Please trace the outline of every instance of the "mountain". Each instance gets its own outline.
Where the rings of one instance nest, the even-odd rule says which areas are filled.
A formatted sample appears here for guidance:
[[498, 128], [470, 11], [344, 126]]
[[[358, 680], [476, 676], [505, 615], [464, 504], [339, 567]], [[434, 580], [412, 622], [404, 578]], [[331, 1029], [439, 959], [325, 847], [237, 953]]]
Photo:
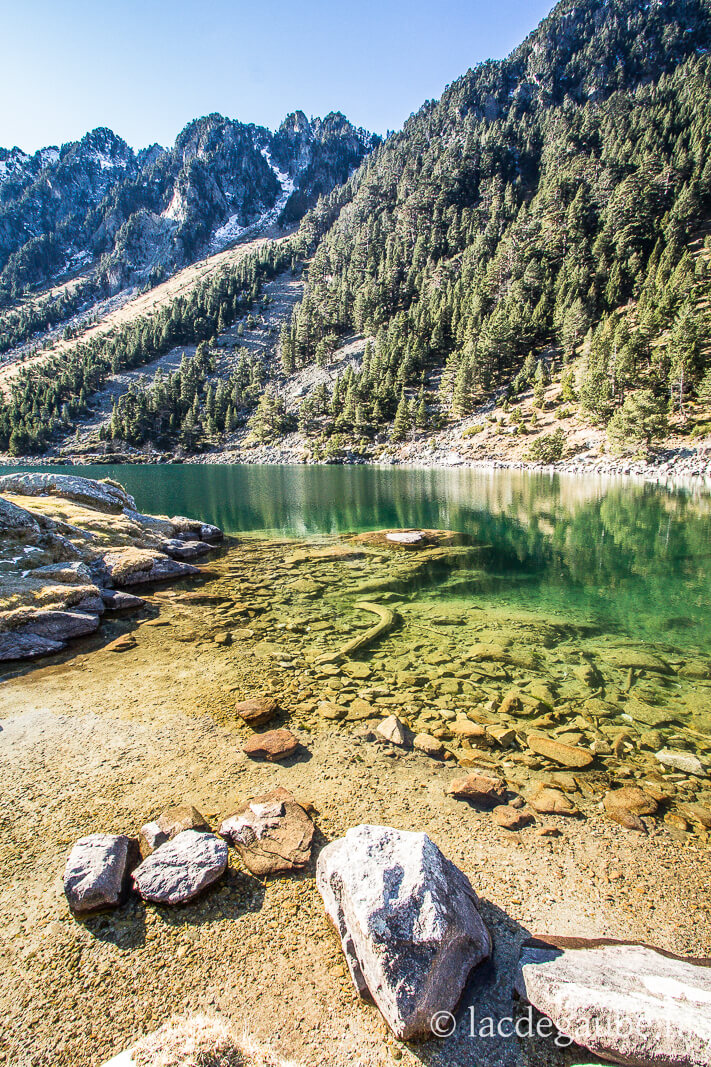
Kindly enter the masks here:
[[108, 129], [96, 129], [77, 142], [27, 156], [18, 149], [0, 150], [0, 294], [4, 288], [7, 300], [29, 288], [55, 281], [79, 267], [93, 267], [97, 279], [113, 292], [130, 284], [153, 284], [203, 253], [223, 247], [257, 222], [295, 223], [318, 197], [346, 179], [350, 172], [378, 142], [378, 138], [352, 127], [341, 113], [309, 121], [301, 111], [287, 117], [275, 135], [263, 127], [248, 125], [213, 114], [190, 123], [179, 135], [173, 148], [167, 151], [156, 145], [137, 153]]
[[449, 87], [438, 102], [429, 102], [361, 166], [344, 193], [335, 193], [331, 209], [304, 221], [301, 248], [313, 254], [303, 300], [294, 313], [285, 346], [287, 367], [297, 369], [338, 348], [340, 338], [356, 332], [374, 339], [364, 364], [341, 385], [336, 418], [330, 400], [309, 412], [313, 432], [366, 438], [399, 413], [396, 436], [454, 415], [462, 416], [504, 396], [509, 404], [538, 377], [544, 386], [555, 372], [579, 355], [574, 378], [568, 372], [566, 398], [581, 400], [587, 413], [606, 421], [623, 405], [629, 392], [643, 385], [652, 390], [659, 412], [670, 393], [681, 407], [706, 373], [702, 349], [708, 259], [698, 251], [711, 220], [710, 81], [711, 8], [707, 0], [669, 0], [641, 5], [637, 0], [565, 0], [505, 61], [483, 63]]
[[[15, 453], [46, 448], [91, 415], [92, 398], [115, 373], [153, 367], [148, 377], [112, 386], [113, 414], [89, 425], [88, 440], [114, 452], [128, 446], [190, 451], [230, 449], [231, 458], [242, 458], [250, 447], [291, 440], [292, 454], [314, 459], [417, 457], [435, 437], [465, 456], [553, 461], [589, 447], [642, 450], [674, 433], [677, 443], [711, 432], [711, 352], [708, 342], [711, 271], [711, 0], [564, 0], [507, 59], [480, 64], [448, 87], [439, 101], [429, 101], [380, 146], [336, 115], [310, 122], [297, 112], [274, 134], [211, 116], [188, 126], [169, 153], [155, 149], [125, 162], [125, 173], [84, 218], [80, 238], [63, 243], [62, 255], [90, 254], [108, 292], [138, 278], [150, 282], [223, 241], [265, 232], [258, 220], [300, 222], [297, 230], [221, 267], [188, 295], [172, 295], [155, 311], [78, 343], [17, 374], [8, 403], [0, 403], [0, 441]], [[5, 168], [19, 171], [7, 209], [31, 199], [54, 164], [21, 157]], [[76, 225], [70, 213], [52, 232], [53, 241]], [[175, 346], [198, 345], [178, 368]], [[17, 336], [35, 319], [25, 307]], [[169, 355], [167, 379], [159, 360]]]

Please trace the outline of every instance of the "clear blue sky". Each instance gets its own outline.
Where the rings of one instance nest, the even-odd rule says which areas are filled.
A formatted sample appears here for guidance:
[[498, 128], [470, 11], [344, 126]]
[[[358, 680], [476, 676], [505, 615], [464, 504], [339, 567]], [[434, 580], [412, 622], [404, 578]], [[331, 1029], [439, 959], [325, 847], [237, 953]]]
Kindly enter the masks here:
[[482, 59], [504, 57], [546, 15], [554, 0], [345, 0], [116, 0], [1, 0], [2, 28], [0, 39], [0, 146], [31, 150], [76, 139], [95, 126], [108, 126], [137, 149], [155, 141], [169, 146], [186, 122], [212, 111], [275, 128], [289, 111], [301, 109], [311, 116], [341, 109], [353, 123], [381, 133], [396, 128], [427, 99], [440, 97], [443, 87]]

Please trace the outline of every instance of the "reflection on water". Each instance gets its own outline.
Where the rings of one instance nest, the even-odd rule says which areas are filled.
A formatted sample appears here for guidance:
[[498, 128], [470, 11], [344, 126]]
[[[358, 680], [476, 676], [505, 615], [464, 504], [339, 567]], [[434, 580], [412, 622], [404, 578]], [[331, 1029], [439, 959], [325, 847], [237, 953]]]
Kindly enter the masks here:
[[349, 467], [147, 465], [54, 468], [69, 473], [116, 478], [135, 496], [139, 508], [153, 513], [185, 514], [218, 524], [227, 532], [303, 538], [392, 527], [413, 527], [460, 530], [488, 547], [484, 572], [470, 573], [465, 559], [457, 572], [431, 576], [432, 593], [439, 598], [477, 598], [479, 605], [574, 616], [615, 634], [707, 649], [711, 637], [709, 555], [711, 548], [711, 497], [601, 477], [561, 477], [505, 471], [459, 470], [435, 471]]

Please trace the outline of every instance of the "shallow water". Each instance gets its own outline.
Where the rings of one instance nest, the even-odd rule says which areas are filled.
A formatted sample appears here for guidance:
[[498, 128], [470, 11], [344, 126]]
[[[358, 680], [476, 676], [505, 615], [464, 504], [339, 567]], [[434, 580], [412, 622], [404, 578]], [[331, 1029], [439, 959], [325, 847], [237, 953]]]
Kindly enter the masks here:
[[564, 477], [505, 471], [459, 470], [437, 471], [351, 467], [147, 465], [40, 468], [119, 480], [135, 497], [139, 508], [152, 513], [185, 514], [218, 524], [228, 533], [309, 540], [354, 531], [407, 527], [455, 530], [488, 547], [485, 554], [430, 568], [419, 584], [419, 595], [487, 608], [565, 616], [621, 639], [650, 641], [704, 653], [711, 645], [711, 496], [598, 476]]

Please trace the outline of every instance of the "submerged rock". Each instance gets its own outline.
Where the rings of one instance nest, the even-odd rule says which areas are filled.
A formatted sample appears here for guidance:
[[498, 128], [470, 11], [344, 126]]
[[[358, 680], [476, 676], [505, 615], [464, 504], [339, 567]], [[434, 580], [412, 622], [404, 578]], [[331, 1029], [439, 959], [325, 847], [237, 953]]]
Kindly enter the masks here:
[[703, 765], [699, 759], [694, 754], [684, 751], [665, 748], [656, 753], [657, 760], [664, 766], [694, 776], [701, 777], [705, 775], [705, 770]]
[[211, 832], [211, 827], [202, 814], [193, 805], [184, 804], [171, 806], [165, 809], [157, 819], [144, 825], [141, 829], [139, 835], [140, 854], [144, 857], [185, 830], [190, 829], [202, 832]]
[[494, 807], [491, 817], [494, 822], [503, 828], [513, 831], [519, 830], [535, 821], [531, 813], [525, 811], [506, 804]]
[[288, 790], [280, 787], [266, 794], [257, 797], [243, 805], [235, 814], [224, 820], [219, 833], [236, 847], [244, 864], [254, 874], [260, 877], [302, 868], [310, 862], [314, 830], [314, 825], [306, 810]]
[[658, 805], [655, 799], [643, 789], [635, 786], [624, 786], [619, 789], [612, 790], [606, 793], [603, 801], [604, 809], [609, 818], [625, 828], [644, 832], [645, 827], [639, 816], [652, 816], [658, 811]]
[[413, 742], [413, 747], [418, 750], [433, 758], [440, 759], [444, 756], [445, 750], [441, 742], [430, 734], [422, 732], [415, 735]]
[[553, 739], [542, 734], [532, 733], [527, 736], [528, 747], [538, 755], [564, 766], [578, 769], [582, 769], [590, 765], [594, 759], [592, 753], [588, 750]]
[[212, 833], [185, 830], [150, 854], [133, 872], [133, 882], [142, 899], [159, 903], [176, 904], [191, 900], [220, 877], [226, 869], [228, 858], [227, 843]]
[[80, 838], [72, 848], [64, 872], [64, 891], [71, 909], [79, 915], [103, 908], [115, 907], [121, 902], [130, 869], [135, 843], [128, 836], [96, 833]]
[[678, 1067], [711, 1067], [711, 960], [702, 965], [643, 945], [573, 939], [536, 939], [523, 944], [515, 986], [517, 994], [551, 1019], [560, 1032], [597, 1055], [616, 1063], [652, 1067], [670, 1063]]
[[430, 1035], [433, 1014], [455, 1010], [470, 971], [491, 953], [491, 937], [477, 910], [477, 897], [466, 876], [447, 860], [426, 834], [401, 831], [387, 827], [363, 825], [348, 830], [345, 837], [326, 846], [318, 857], [316, 881], [328, 915], [339, 934], [354, 985], [361, 997], [371, 996], [394, 1034], [401, 1039]]
[[560, 790], [547, 786], [542, 782], [535, 782], [527, 794], [526, 799], [529, 805], [539, 814], [572, 816], [579, 814], [573, 802]]

